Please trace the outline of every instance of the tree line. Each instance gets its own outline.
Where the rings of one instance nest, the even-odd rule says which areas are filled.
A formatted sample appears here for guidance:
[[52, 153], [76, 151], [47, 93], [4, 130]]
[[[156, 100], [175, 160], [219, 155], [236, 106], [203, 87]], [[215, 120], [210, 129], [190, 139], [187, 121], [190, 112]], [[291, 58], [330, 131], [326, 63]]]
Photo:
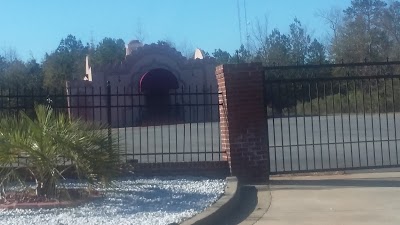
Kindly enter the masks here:
[[14, 56], [17, 54], [3, 54], [0, 58], [0, 87], [3, 89], [10, 89], [14, 90], [20, 88], [39, 90], [39, 89], [60, 90], [65, 89], [65, 81], [77, 79], [82, 79], [85, 75], [85, 57], [89, 54], [92, 66], [119, 62], [123, 60], [125, 56], [125, 42], [121, 39], [105, 38], [96, 45], [92, 44], [88, 44], [84, 45], [81, 40], [72, 35], [68, 35], [67, 37], [62, 39], [55, 51], [45, 54], [43, 61], [40, 63], [35, 59], [31, 59], [25, 62]]
[[351, 62], [375, 61], [400, 60], [400, 1], [368, 0], [353, 0], [347, 8], [343, 10], [335, 8], [325, 11], [319, 11], [316, 16], [325, 21], [331, 32], [327, 40], [322, 41], [314, 38], [310, 31], [303, 25], [299, 19], [295, 18], [289, 26], [289, 30], [286, 34], [275, 28], [269, 31], [267, 19], [263, 21], [258, 20], [253, 27], [251, 36], [248, 43], [241, 46], [233, 55], [220, 49], [216, 49], [212, 54], [221, 63], [250, 62], [254, 61], [261, 62], [266, 65], [286, 65], [307, 64]]
[[[303, 25], [299, 19], [295, 18], [289, 26], [288, 32], [283, 32], [276, 28], [269, 30], [267, 21], [258, 20], [254, 25], [248, 42], [240, 46], [233, 54], [217, 47], [212, 53], [207, 52], [205, 56], [214, 57], [218, 64], [252, 62], [261, 62], [265, 65], [284, 65], [350, 62], [400, 60], [400, 1], [366, 0], [353, 0], [346, 9], [333, 9], [318, 12], [318, 17], [324, 20], [331, 31], [328, 40], [321, 40], [314, 38], [310, 31]], [[20, 88], [36, 90], [45, 89], [62, 91], [65, 87], [65, 80], [82, 79], [85, 75], [85, 57], [89, 54], [92, 66], [119, 62], [125, 58], [125, 44], [122, 39], [106, 37], [97, 44], [91, 43], [84, 43], [74, 35], [69, 35], [60, 41], [58, 46], [54, 51], [45, 54], [42, 62], [32, 59], [25, 61], [21, 60], [14, 54], [0, 54], [0, 88], [3, 90]], [[303, 76], [304, 74], [298, 72], [286, 73], [286, 76]], [[176, 46], [170, 41], [158, 41], [161, 43]], [[326, 71], [326, 75], [335, 75], [335, 71]]]

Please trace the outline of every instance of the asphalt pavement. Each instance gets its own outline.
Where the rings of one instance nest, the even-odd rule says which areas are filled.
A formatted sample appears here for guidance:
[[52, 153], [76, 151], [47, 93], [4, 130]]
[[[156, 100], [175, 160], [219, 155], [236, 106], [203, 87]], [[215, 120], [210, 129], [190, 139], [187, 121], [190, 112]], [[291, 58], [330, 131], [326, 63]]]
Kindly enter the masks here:
[[[334, 169], [341, 169], [389, 166], [399, 165], [400, 157], [400, 114], [390, 113], [386, 114], [347, 114], [331, 116], [297, 117], [268, 119], [269, 146], [271, 163], [271, 171], [278, 173], [283, 172]], [[194, 123], [141, 127], [130, 127], [113, 129], [113, 136], [119, 139], [121, 157], [127, 160], [135, 159], [142, 163], [151, 162], [214, 161], [219, 161], [224, 156], [221, 152], [219, 122]]]
[[389, 113], [387, 114], [347, 114], [331, 116], [298, 117], [269, 119], [268, 124], [271, 166], [271, 172], [331, 169], [340, 169], [364, 167], [385, 166], [399, 165], [400, 143], [400, 114]]
[[220, 140], [219, 122], [207, 122], [205, 123], [196, 123], [178, 124], [158, 126], [135, 127], [117, 128], [112, 130], [113, 137], [117, 138], [121, 154], [123, 159], [130, 160], [134, 159], [141, 163], [164, 162], [204, 161], [221, 161], [222, 159]]

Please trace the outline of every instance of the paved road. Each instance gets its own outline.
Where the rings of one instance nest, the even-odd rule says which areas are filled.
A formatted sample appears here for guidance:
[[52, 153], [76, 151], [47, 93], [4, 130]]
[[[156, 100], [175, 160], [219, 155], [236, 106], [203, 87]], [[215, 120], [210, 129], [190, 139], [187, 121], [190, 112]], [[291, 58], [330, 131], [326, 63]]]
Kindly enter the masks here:
[[400, 114], [389, 113], [378, 115], [348, 114], [332, 116], [285, 118], [268, 119], [269, 129], [269, 139], [271, 163], [272, 172], [304, 170], [327, 168], [341, 168], [375, 166], [388, 166], [398, 164], [400, 159]]
[[[348, 115], [348, 114], [332, 116], [287, 118], [268, 119], [269, 141], [272, 172], [327, 169], [373, 166], [387, 166], [400, 164], [400, 114], [389, 113], [378, 115]], [[222, 157], [220, 145], [219, 123], [198, 123], [186, 124], [113, 129], [113, 135], [120, 138], [121, 154], [128, 154], [125, 159], [132, 159], [132, 152], [139, 162], [165, 162], [188, 161], [218, 161]]]
[[194, 161], [220, 161], [222, 157], [220, 145], [220, 140], [219, 123], [215, 122], [211, 123], [198, 123], [171, 125], [140, 127], [132, 127], [113, 129], [113, 137], [119, 137], [119, 141], [121, 154], [129, 154], [122, 158], [129, 160], [133, 158], [132, 155], [134, 152], [136, 159], [143, 163], [152, 162], [171, 162]]

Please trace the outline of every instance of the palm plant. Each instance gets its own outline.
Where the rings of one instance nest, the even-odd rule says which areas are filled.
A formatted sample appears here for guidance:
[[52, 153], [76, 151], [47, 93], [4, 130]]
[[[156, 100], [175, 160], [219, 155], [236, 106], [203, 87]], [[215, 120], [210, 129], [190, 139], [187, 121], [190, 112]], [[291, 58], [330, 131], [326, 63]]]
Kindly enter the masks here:
[[[3, 197], [4, 195], [4, 188], [13, 178], [17, 178], [20, 170], [28, 171], [29, 175], [34, 178], [36, 185], [36, 195], [41, 197], [50, 198], [56, 198], [56, 191], [57, 183], [64, 178], [64, 173], [68, 170], [72, 169], [77, 174], [79, 178], [83, 178], [91, 184], [97, 181], [108, 182], [115, 173], [119, 162], [118, 157], [117, 147], [109, 138], [106, 132], [102, 132], [103, 128], [78, 120], [72, 120], [62, 113], [56, 113], [52, 108], [38, 104], [35, 108], [35, 119], [30, 118], [23, 111], [17, 116], [3, 115], [0, 119], [0, 186]], [[16, 179], [19, 180], [24, 183], [22, 179]]]

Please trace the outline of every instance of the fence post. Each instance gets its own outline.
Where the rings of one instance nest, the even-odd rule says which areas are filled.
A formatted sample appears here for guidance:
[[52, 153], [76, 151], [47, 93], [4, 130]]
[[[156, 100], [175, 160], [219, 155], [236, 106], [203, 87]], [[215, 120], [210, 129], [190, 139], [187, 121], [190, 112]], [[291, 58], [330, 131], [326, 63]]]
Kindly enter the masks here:
[[267, 123], [264, 101], [264, 71], [261, 63], [252, 63], [248, 64], [222, 65], [216, 68], [216, 76], [218, 84], [219, 92], [222, 93], [219, 98], [220, 104], [220, 126], [222, 150], [226, 152], [232, 176], [237, 176], [240, 181], [245, 182], [259, 182], [268, 181], [270, 169], [269, 162], [268, 136]]
[[106, 105], [107, 109], [107, 114], [108, 138], [109, 144], [111, 148], [112, 140], [111, 141], [112, 134], [111, 130], [112, 124], [112, 117], [111, 112], [112, 114], [111, 105], [111, 86], [110, 81], [107, 81], [106, 92], [107, 101]]

